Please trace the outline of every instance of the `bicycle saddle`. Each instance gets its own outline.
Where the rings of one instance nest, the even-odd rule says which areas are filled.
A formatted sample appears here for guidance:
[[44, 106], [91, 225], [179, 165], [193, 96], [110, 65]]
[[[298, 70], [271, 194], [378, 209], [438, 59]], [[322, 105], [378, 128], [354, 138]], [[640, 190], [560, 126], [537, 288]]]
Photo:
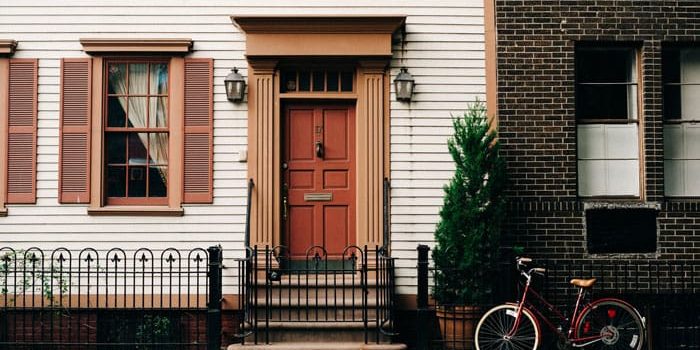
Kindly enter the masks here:
[[590, 279], [571, 279], [570, 282], [572, 285], [583, 288], [588, 288], [594, 285], [596, 281], [596, 278], [592, 278]]

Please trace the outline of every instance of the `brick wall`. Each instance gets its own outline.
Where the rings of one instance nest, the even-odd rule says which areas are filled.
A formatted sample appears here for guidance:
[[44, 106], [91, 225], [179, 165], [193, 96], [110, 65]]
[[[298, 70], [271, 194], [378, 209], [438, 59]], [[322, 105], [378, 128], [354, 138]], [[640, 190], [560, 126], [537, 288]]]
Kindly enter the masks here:
[[496, 0], [499, 112], [500, 134], [511, 180], [508, 194], [513, 204], [507, 230], [511, 243], [524, 246], [528, 254], [567, 259], [587, 258], [584, 214], [585, 200], [577, 198], [576, 124], [574, 98], [574, 49], [576, 41], [599, 41], [632, 42], [640, 47], [642, 110], [640, 116], [644, 143], [643, 158], [645, 203], [660, 206], [657, 254], [631, 255], [627, 257], [679, 260], [700, 258], [700, 217], [698, 200], [686, 200], [681, 203], [667, 200], [663, 193], [663, 142], [661, 64], [662, 43], [699, 41], [700, 37], [700, 1], [548, 0], [541, 1], [519, 0]]

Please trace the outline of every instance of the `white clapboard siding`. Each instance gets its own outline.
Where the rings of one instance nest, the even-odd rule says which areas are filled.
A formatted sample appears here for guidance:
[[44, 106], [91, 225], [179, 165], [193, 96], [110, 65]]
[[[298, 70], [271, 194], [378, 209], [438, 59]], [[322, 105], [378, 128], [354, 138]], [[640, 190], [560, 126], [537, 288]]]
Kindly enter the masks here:
[[[243, 256], [243, 237], [246, 207], [246, 163], [238, 162], [238, 152], [247, 148], [247, 114], [245, 104], [231, 104], [224, 95], [223, 80], [233, 66], [241, 67], [241, 73], [247, 75], [244, 37], [230, 21], [230, 15], [295, 15], [328, 14], [361, 15], [407, 15], [405, 42], [396, 44], [391, 65], [392, 81], [401, 67], [407, 67], [416, 80], [416, 92], [412, 103], [396, 102], [392, 91], [391, 104], [392, 250], [398, 260], [397, 283], [400, 293], [415, 293], [416, 246], [421, 243], [432, 244], [433, 233], [442, 201], [442, 187], [452, 174], [453, 166], [447, 152], [446, 141], [451, 132], [451, 115], [459, 115], [476, 97], [483, 100], [485, 92], [483, 6], [482, 0], [299, 0], [292, 3], [285, 0], [160, 0], [150, 1], [134, 0], [82, 1], [27, 0], [23, 1], [0, 1], [0, 37], [19, 41], [15, 58], [39, 58], [37, 205], [9, 205], [9, 217], [0, 218], [0, 246], [80, 249], [90, 247], [105, 250], [116, 246], [131, 250], [144, 246], [152, 249], [205, 247], [216, 244], [223, 245], [226, 266], [234, 267], [233, 258]], [[58, 205], [57, 192], [60, 58], [85, 57], [78, 39], [82, 37], [123, 37], [138, 38], [178, 37], [193, 38], [195, 45], [191, 57], [214, 57], [214, 65], [214, 203], [210, 205], [186, 205], [184, 217], [104, 217], [88, 216], [84, 205]], [[225, 270], [225, 293], [235, 292], [234, 268]]]

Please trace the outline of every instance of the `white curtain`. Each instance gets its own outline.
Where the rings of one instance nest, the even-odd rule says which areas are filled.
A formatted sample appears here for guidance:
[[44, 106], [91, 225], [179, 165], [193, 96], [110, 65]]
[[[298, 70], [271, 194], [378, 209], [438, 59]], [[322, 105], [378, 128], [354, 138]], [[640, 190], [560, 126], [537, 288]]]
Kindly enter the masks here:
[[[127, 89], [126, 74], [110, 74], [110, 84], [116, 94], [125, 95], [147, 95], [149, 79], [148, 64], [128, 64], [129, 74], [128, 91]], [[137, 133], [139, 139], [147, 151], [152, 163], [159, 164], [168, 164], [168, 133], [151, 133], [149, 148], [149, 138], [147, 133]], [[147, 126], [148, 97], [130, 97], [127, 104], [127, 97], [119, 96], [119, 103], [126, 112], [128, 107], [128, 120], [133, 127], [141, 128]], [[150, 127], [164, 127], [166, 108], [165, 98], [151, 97], [151, 116]], [[151, 73], [150, 81], [152, 93], [158, 93], [157, 89], [161, 82], [167, 83], [167, 69], [165, 75], [161, 69], [154, 69]], [[167, 171], [159, 167], [159, 172], [163, 182], [167, 184]]]

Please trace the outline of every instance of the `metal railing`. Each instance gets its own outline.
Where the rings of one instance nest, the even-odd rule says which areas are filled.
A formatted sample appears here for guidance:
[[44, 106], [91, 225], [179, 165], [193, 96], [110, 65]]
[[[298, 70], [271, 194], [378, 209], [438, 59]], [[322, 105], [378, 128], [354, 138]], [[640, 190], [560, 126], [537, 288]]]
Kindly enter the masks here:
[[[674, 261], [630, 259], [558, 260], [540, 260], [534, 259], [533, 266], [544, 267], [547, 271], [545, 275], [534, 280], [533, 285], [543, 296], [561, 310], [570, 313], [574, 306], [576, 289], [568, 283], [573, 278], [597, 278], [590, 295], [592, 299], [609, 296], [620, 297], [632, 303], [647, 320], [648, 349], [700, 349], [700, 261]], [[493, 291], [489, 294], [490, 298], [477, 307], [438, 322], [437, 317], [441, 307], [452, 308], [458, 305], [438, 305], [433, 298], [435, 269], [431, 266], [428, 246], [419, 246], [417, 272], [418, 280], [416, 349], [470, 349], [473, 329], [458, 329], [464, 327], [461, 318], [478, 318], [494, 305], [519, 299], [519, 278], [513, 261], [504, 261], [496, 266], [484, 267], [492, 278]], [[556, 349], [556, 338], [549, 337], [553, 344], [544, 344]]]
[[6, 247], [0, 249], [0, 348], [23, 349], [49, 348], [54, 349], [106, 348], [141, 349], [219, 349], [221, 329], [221, 247], [199, 248], [183, 251], [171, 248], [156, 252], [145, 248], [129, 251], [118, 248], [102, 251], [91, 248], [75, 251], [61, 248], [46, 252], [37, 248], [19, 250]]
[[322, 246], [313, 246], [308, 248], [304, 257], [292, 257], [285, 246], [259, 248], [255, 245], [247, 258], [238, 259], [239, 287], [241, 293], [239, 308], [244, 311], [240, 323], [238, 336], [242, 342], [269, 343], [273, 332], [286, 328], [294, 328], [293, 324], [308, 325], [312, 328], [314, 324], [336, 325], [341, 328], [361, 328], [365, 343], [386, 341], [393, 335], [395, 298], [394, 293], [394, 260], [378, 246], [371, 249], [367, 247], [348, 246], [337, 256], [330, 256]]

